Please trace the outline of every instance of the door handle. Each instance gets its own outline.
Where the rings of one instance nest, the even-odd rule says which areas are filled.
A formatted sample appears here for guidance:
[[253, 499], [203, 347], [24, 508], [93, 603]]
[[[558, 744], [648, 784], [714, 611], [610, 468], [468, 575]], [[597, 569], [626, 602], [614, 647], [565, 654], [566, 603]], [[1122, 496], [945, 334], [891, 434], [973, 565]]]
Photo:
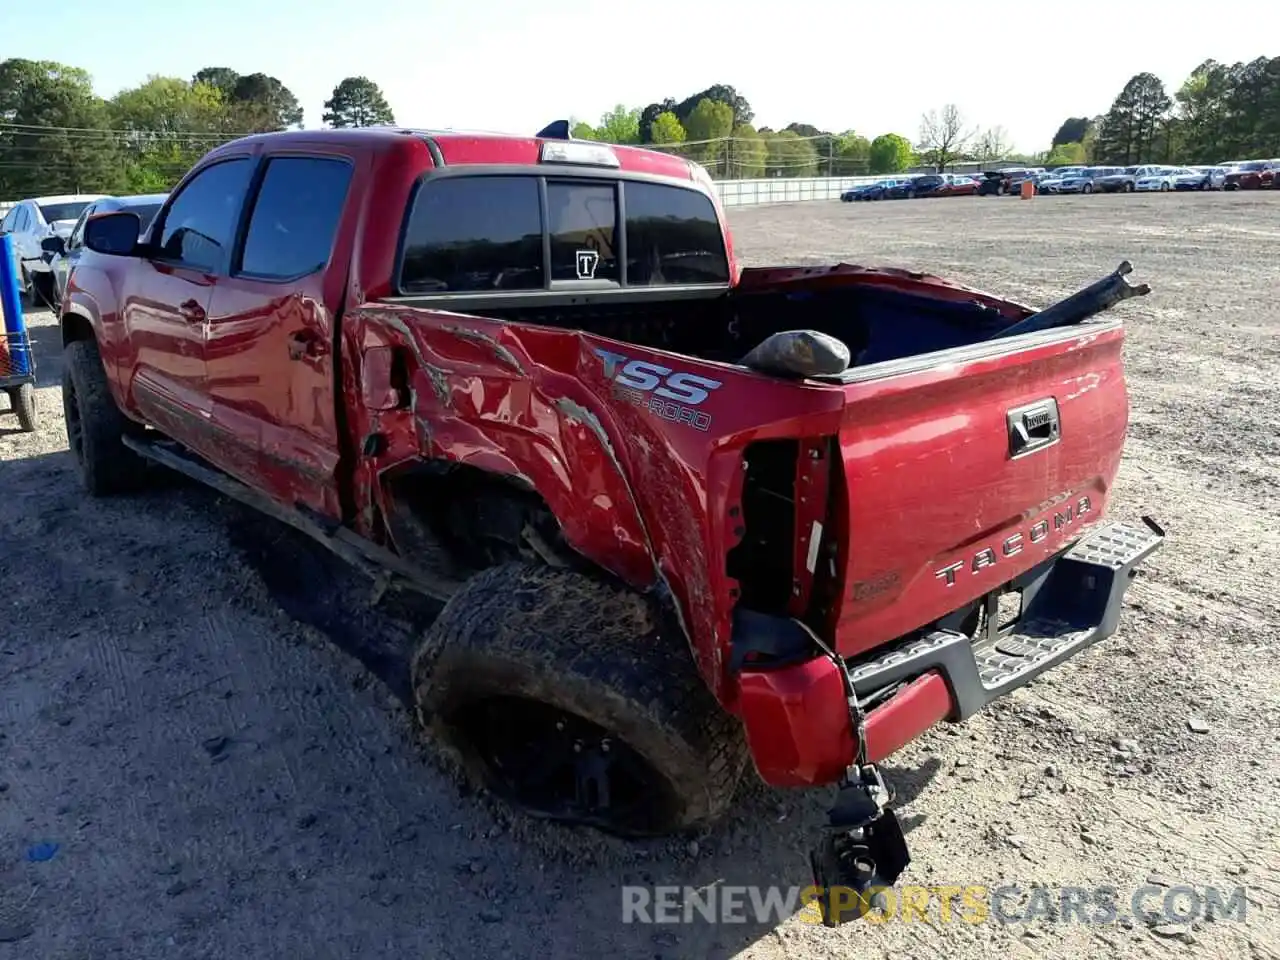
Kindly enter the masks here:
[[187, 321], [193, 323], [200, 323], [204, 321], [206, 317], [206, 312], [199, 302], [193, 299], [190, 299], [180, 304], [178, 308], [179, 314]]
[[288, 340], [288, 347], [290, 359], [299, 360], [306, 358], [314, 358], [320, 356], [325, 352], [323, 339], [314, 331], [305, 329], [292, 333]]

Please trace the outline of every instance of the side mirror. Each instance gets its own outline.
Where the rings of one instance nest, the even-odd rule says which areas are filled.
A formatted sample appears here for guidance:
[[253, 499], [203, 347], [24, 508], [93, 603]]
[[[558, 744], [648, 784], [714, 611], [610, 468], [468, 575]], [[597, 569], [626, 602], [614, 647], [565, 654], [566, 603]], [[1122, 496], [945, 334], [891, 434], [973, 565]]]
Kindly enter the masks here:
[[65, 243], [63, 238], [57, 234], [52, 236], [47, 237], [41, 241], [41, 248], [45, 253], [57, 255], [65, 253]]
[[119, 256], [136, 256], [141, 228], [141, 221], [136, 214], [124, 211], [92, 216], [86, 221], [84, 233], [84, 244], [88, 249], [97, 253]]

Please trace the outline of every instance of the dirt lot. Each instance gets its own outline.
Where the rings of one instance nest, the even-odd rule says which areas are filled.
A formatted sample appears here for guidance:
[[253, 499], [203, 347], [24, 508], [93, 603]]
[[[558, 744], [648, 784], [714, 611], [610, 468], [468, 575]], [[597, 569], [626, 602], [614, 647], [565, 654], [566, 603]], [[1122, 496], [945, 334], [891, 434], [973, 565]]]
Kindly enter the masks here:
[[1131, 258], [1155, 293], [1122, 309], [1127, 322], [1133, 422], [1115, 515], [1155, 514], [1170, 538], [1132, 590], [1120, 634], [961, 728], [940, 730], [902, 752], [893, 764], [915, 859], [903, 883], [1116, 886], [1122, 904], [1143, 883], [1248, 886], [1248, 922], [1085, 925], [1050, 916], [1027, 924], [942, 922], [935, 903], [930, 920], [824, 929], [792, 917], [779, 925], [622, 925], [621, 884], [807, 884], [806, 844], [824, 815], [827, 794], [778, 793], [747, 783], [728, 822], [700, 837], [635, 845], [512, 817], [482, 798], [464, 795], [415, 742], [401, 698], [412, 620], [366, 609], [365, 586], [276, 526], [178, 481], [143, 498], [89, 503], [77, 494], [61, 421], [57, 332], [50, 315], [34, 315], [43, 421], [37, 436], [18, 435], [0, 418], [0, 578], [6, 627], [0, 645], [0, 958], [415, 957], [553, 956], [814, 958], [1279, 957], [1280, 636], [1273, 577], [1280, 564], [1280, 304], [1280, 194], [953, 200], [853, 205], [814, 203], [733, 212], [739, 245], [749, 263], [846, 261], [913, 265], [1042, 306]]

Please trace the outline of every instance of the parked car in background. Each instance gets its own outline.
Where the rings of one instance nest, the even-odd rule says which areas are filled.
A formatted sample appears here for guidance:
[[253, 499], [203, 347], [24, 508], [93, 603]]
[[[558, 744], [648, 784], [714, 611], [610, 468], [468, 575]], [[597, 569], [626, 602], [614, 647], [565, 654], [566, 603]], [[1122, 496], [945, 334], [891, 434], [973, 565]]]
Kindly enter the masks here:
[[1137, 179], [1135, 186], [1137, 192], [1169, 192], [1174, 190], [1176, 185], [1175, 170], [1178, 168], [1163, 166], [1149, 168], [1147, 173]]
[[880, 200], [884, 199], [888, 190], [902, 183], [906, 183], [906, 178], [885, 178], [872, 183], [855, 186], [843, 192], [841, 196], [841, 201], [848, 202]]
[[908, 176], [894, 179], [890, 184], [886, 185], [881, 199], [891, 200], [896, 199], [906, 199], [914, 197], [914, 184], [917, 176]]
[[53, 279], [41, 244], [47, 237], [60, 236], [66, 239], [86, 207], [95, 200], [101, 199], [101, 195], [63, 195], [24, 199], [8, 211], [0, 225], [0, 234], [10, 234], [13, 239], [14, 254], [20, 289], [24, 294], [43, 301], [53, 302]]
[[1269, 160], [1252, 160], [1243, 163], [1227, 173], [1223, 185], [1223, 189], [1230, 191], [1241, 189], [1258, 189], [1271, 187], [1275, 179], [1275, 171]]
[[937, 195], [944, 196], [973, 196], [978, 194], [980, 183], [973, 176], [966, 174], [942, 174], [947, 181]]
[[986, 196], [990, 195], [994, 196], [1003, 194], [1007, 192], [1008, 175], [1003, 171], [984, 171], [982, 175], [983, 179], [978, 184], [978, 195]]
[[140, 222], [140, 231], [144, 235], [168, 194], [154, 194], [122, 197], [109, 197], [91, 202], [82, 213], [65, 240], [60, 234], [45, 238], [41, 243], [53, 280], [52, 294], [50, 300], [51, 305], [61, 304], [70, 274], [85, 251], [83, 240], [85, 225], [89, 217], [99, 214], [125, 211], [138, 215]]
[[1087, 168], [1080, 166], [1074, 166], [1060, 168], [1050, 171], [1037, 180], [1037, 193], [1055, 194], [1062, 192], [1061, 187], [1065, 181], [1073, 179]]
[[946, 190], [950, 184], [947, 174], [923, 174], [914, 177], [906, 189], [907, 199], [942, 196], [947, 196]]
[[1024, 181], [1029, 180], [1036, 182], [1045, 176], [1045, 170], [1041, 168], [1034, 168], [1019, 167], [1015, 168], [1007, 168], [1001, 172], [1005, 174], [1004, 189], [1005, 193], [1019, 193]]
[[1112, 172], [1094, 179], [1094, 188], [1100, 192], [1133, 192], [1136, 188], [1137, 179], [1159, 172], [1162, 168], [1157, 165], [1133, 165], [1122, 168], [1112, 168]]
[[1175, 168], [1175, 189], [1183, 191], [1196, 190], [1213, 190], [1220, 189], [1225, 179], [1225, 170], [1217, 167], [1205, 166], [1203, 167], [1187, 167]]

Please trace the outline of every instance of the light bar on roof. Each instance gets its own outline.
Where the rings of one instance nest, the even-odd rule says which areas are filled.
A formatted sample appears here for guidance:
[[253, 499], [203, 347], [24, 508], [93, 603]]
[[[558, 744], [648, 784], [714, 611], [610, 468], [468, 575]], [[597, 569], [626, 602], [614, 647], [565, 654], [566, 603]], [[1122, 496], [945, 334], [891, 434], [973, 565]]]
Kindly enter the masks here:
[[540, 161], [544, 163], [556, 163], [611, 167], [616, 168], [620, 166], [616, 153], [607, 145], [593, 142], [579, 141], [548, 141], [541, 144]]

